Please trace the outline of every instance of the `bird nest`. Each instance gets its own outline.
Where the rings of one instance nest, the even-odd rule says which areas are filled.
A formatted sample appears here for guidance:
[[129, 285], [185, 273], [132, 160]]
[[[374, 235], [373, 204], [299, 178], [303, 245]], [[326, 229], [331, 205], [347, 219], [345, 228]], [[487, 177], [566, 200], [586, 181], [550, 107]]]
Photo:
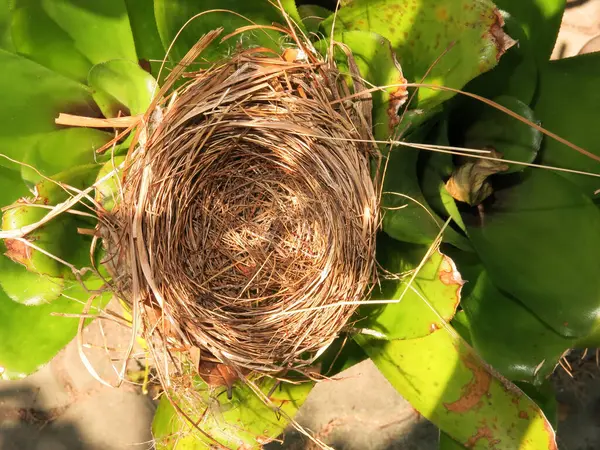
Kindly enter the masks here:
[[337, 337], [367, 293], [375, 272], [375, 237], [378, 226], [378, 176], [377, 172], [379, 155], [371, 134], [371, 98], [357, 79], [349, 86], [334, 64], [303, 48], [286, 50], [282, 55], [262, 49], [242, 50], [209, 68], [180, 75], [181, 88], [156, 102], [146, 116], [151, 119], [139, 135], [139, 143], [131, 148], [122, 180], [122, 200], [110, 215], [111, 236], [106, 243], [117, 289], [127, 298], [135, 300], [147, 339], [157, 339], [169, 348], [199, 349], [225, 365], [270, 374], [307, 365]]

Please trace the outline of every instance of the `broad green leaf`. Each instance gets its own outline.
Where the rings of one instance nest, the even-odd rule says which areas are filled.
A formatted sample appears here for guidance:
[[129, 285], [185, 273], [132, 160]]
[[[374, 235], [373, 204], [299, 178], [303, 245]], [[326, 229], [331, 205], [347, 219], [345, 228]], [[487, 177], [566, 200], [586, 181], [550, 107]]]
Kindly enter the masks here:
[[398, 125], [403, 129], [408, 126], [405, 122], [401, 124], [398, 113], [408, 97], [407, 87], [403, 86], [406, 82], [389, 40], [374, 32], [368, 31], [347, 31], [340, 34], [342, 41], [352, 49], [352, 55], [360, 72], [360, 76], [368, 82], [367, 89], [370, 85], [379, 86], [391, 86], [372, 92], [373, 110], [373, 132], [376, 140], [387, 140], [395, 131]]
[[[76, 335], [78, 318], [53, 316], [54, 313], [80, 314], [92, 291], [101, 287], [103, 283], [91, 276], [86, 281], [86, 289], [75, 281], [62, 281], [63, 286], [59, 293], [56, 284], [51, 287], [52, 291], [43, 292], [44, 299], [53, 303], [34, 306], [27, 306], [14, 301], [3, 291], [4, 286], [16, 298], [24, 299], [29, 293], [31, 299], [36, 295], [35, 290], [41, 290], [43, 284], [54, 281], [27, 272], [25, 268], [8, 260], [4, 255], [0, 255], [1, 264], [0, 275], [2, 279], [0, 283], [0, 378], [16, 378], [23, 377], [35, 371], [47, 362]], [[29, 193], [17, 173], [0, 166], [0, 204], [5, 205]], [[105, 305], [111, 297], [108, 293], [95, 299], [93, 306], [98, 307]], [[11, 269], [7, 273], [7, 266]]]
[[540, 406], [546, 417], [550, 422], [554, 429], [557, 429], [558, 425], [558, 404], [554, 385], [551, 379], [545, 379], [543, 383], [535, 386], [531, 384], [523, 382], [516, 382], [515, 384], [527, 395]]
[[486, 273], [482, 272], [477, 280], [465, 289], [461, 305], [467, 316], [473, 346], [484, 359], [504, 376], [512, 380], [520, 380], [538, 384], [551, 374], [563, 353], [574, 345], [574, 340], [560, 335], [542, 322], [519, 302], [498, 290], [493, 284]]
[[311, 33], [319, 33], [319, 24], [333, 13], [330, 10], [321, 6], [315, 5], [298, 5], [298, 12], [307, 31]]
[[[63, 128], [53, 122], [61, 112], [78, 114], [91, 117], [97, 117], [99, 112], [87, 87], [49, 70], [25, 58], [0, 50], [0, 90], [2, 94], [0, 105], [0, 153], [22, 161], [28, 152], [51, 133]], [[0, 165], [16, 168], [21, 168], [0, 157]]]
[[48, 133], [43, 139], [37, 141], [25, 155], [22, 161], [29, 166], [21, 166], [21, 174], [24, 180], [31, 186], [43, 181], [43, 176], [53, 176], [70, 168], [94, 163], [98, 156], [95, 151], [111, 140], [114, 136], [107, 132], [95, 129], [73, 127]]
[[489, 276], [497, 287], [513, 296], [559, 333], [567, 336], [584, 337], [597, 325], [600, 302], [600, 261], [597, 256], [600, 251], [600, 212], [591, 200], [574, 184], [554, 172], [540, 169], [529, 169], [522, 173], [499, 177], [495, 186], [494, 201], [463, 214], [469, 237], [484, 265]]
[[[79, 321], [78, 317], [66, 317], [59, 314], [81, 314], [87, 301], [91, 294], [88, 290], [99, 289], [103, 283], [96, 280], [86, 283], [86, 289], [73, 280], [65, 288], [62, 295], [51, 303], [35, 306], [26, 306], [13, 301], [0, 289], [0, 379], [21, 378], [34, 372], [51, 360], [61, 349], [71, 341], [76, 334]], [[91, 314], [95, 314], [98, 308], [105, 306], [110, 299], [110, 294], [105, 293], [93, 300]]]
[[[481, 105], [478, 111], [477, 119], [468, 126], [464, 133], [464, 146], [468, 148], [485, 149], [490, 149], [500, 153], [502, 159], [531, 163], [535, 160], [541, 145], [542, 137], [541, 132], [499, 110], [487, 105]], [[531, 109], [517, 98], [508, 96], [500, 96], [492, 100], [518, 114], [522, 117], [534, 123], [538, 123]], [[524, 170], [526, 166], [515, 164], [508, 164], [509, 168], [505, 173], [515, 172]]]
[[[50, 303], [58, 298], [62, 295], [65, 285], [65, 279], [58, 277], [52, 277], [29, 271], [24, 265], [12, 261], [7, 257], [1, 254], [0, 259], [0, 289], [13, 301], [28, 306], [33, 306]], [[4, 245], [0, 245], [0, 249], [4, 252]]]
[[[421, 166], [420, 185], [421, 189], [426, 200], [433, 210], [443, 219], [450, 217], [453, 221], [449, 226], [454, 227], [454, 223], [463, 232], [466, 230], [455, 201], [446, 189], [444, 180], [447, 180], [451, 175], [454, 169], [453, 155], [449, 153], [431, 152], [424, 152], [420, 157], [419, 165]], [[434, 125], [426, 140], [426, 142], [442, 146], [449, 146], [448, 135], [448, 121], [447, 116], [445, 116]]]
[[538, 406], [519, 389], [482, 362], [477, 355], [455, 332], [443, 328], [425, 337], [416, 339], [387, 341], [376, 340], [358, 335], [356, 339], [386, 378], [413, 407], [451, 437], [466, 447], [476, 449], [517, 450], [557, 450], [555, 434], [550, 424]]
[[13, 41], [18, 52], [55, 71], [81, 82], [85, 81], [88, 72], [92, 65], [108, 60], [121, 58], [137, 62], [135, 47], [126, 8], [123, 0], [104, 0], [100, 2], [83, 0], [14, 0], [15, 7], [12, 25]]
[[596, 348], [600, 347], [600, 324], [594, 327], [588, 334], [580, 338], [574, 343], [573, 347], [582, 349], [587, 348]]
[[0, 208], [2, 208], [22, 197], [31, 194], [22, 180], [18, 170], [13, 170], [0, 165]]
[[4, 0], [0, 2], [0, 48], [9, 51], [14, 51], [14, 45], [12, 41], [11, 31], [10, 29], [11, 13], [9, 4], [8, 0]]
[[425, 199], [434, 211], [442, 217], [451, 217], [461, 230], [466, 229], [454, 198], [448, 192], [444, 182], [438, 171], [433, 167], [427, 164], [423, 170], [423, 174], [421, 178], [421, 186]]
[[[545, 128], [592, 153], [600, 157], [600, 141], [594, 131], [597, 127], [598, 107], [600, 103], [600, 92], [597, 88], [597, 75], [600, 71], [600, 53], [593, 53], [550, 62], [541, 71], [538, 97], [533, 107], [536, 115], [540, 120]], [[548, 165], [600, 174], [600, 162], [578, 152], [546, 136], [541, 153], [541, 162]], [[566, 173], [560, 174], [583, 188], [588, 195], [592, 196], [596, 190], [600, 188], [600, 178]]]
[[440, 434], [438, 446], [438, 450], [464, 450], [466, 446], [464, 446], [453, 439], [444, 432], [440, 431]]
[[532, 54], [538, 63], [544, 63], [550, 59], [557, 37], [566, 3], [566, 0], [531, 0], [527, 1], [517, 0], [494, 0], [498, 7], [506, 11], [516, 18], [521, 23], [525, 33], [530, 39], [533, 50]]
[[456, 313], [450, 324], [459, 335], [462, 339], [470, 345], [472, 344], [472, 341], [470, 327], [470, 323], [463, 309]]
[[[533, 101], [538, 83], [538, 65], [534, 48], [519, 21], [504, 12], [505, 24], [504, 30], [519, 43], [510, 48], [500, 60], [497, 66], [492, 70], [475, 78], [466, 85], [464, 90], [481, 95], [486, 98], [492, 98], [502, 95], [508, 95], [516, 98], [528, 105]], [[473, 106], [477, 106], [481, 103], [465, 96], [459, 96], [455, 99], [457, 104], [461, 105], [460, 110], [467, 113]], [[545, 64], [545, 60], [539, 64]], [[536, 36], [531, 37], [535, 40]]]
[[165, 56], [165, 49], [162, 44], [158, 31], [154, 11], [154, 0], [125, 0], [125, 2], [133, 35], [137, 54], [140, 66], [146, 69], [156, 77], [161, 66], [161, 62]]
[[[512, 42], [501, 29], [501, 19], [492, 2], [485, 0], [348, 0], [335, 17], [335, 38], [343, 42], [343, 32], [353, 30], [373, 31], [382, 35], [390, 41], [406, 77], [411, 82], [419, 82], [456, 88], [461, 88], [471, 79], [495, 66], [500, 57]], [[415, 103], [411, 106], [427, 112], [452, 96], [452, 92], [420, 88]], [[321, 25], [321, 30], [328, 35], [331, 31], [334, 17], [330, 16]]]
[[[432, 243], [437, 236], [444, 222], [428, 205], [419, 185], [417, 174], [417, 165], [419, 150], [402, 146], [392, 148], [388, 154], [381, 205], [383, 217], [383, 230], [395, 239], [407, 242], [428, 245]], [[470, 245], [467, 239], [449, 227], [444, 234], [444, 240], [462, 249], [469, 249]]]
[[93, 95], [94, 99], [106, 117], [112, 117], [142, 114], [147, 111], [157, 87], [156, 81], [153, 76], [141, 68], [136, 64], [126, 60], [112, 60], [95, 65], [90, 71], [88, 77], [88, 84], [94, 91]]
[[438, 251], [434, 251], [421, 267], [413, 279], [412, 274], [418, 269], [428, 252], [428, 246], [401, 243], [381, 233], [377, 241], [377, 253], [378, 263], [385, 272], [381, 278], [379, 286], [375, 286], [372, 295], [372, 300], [382, 300], [391, 302], [386, 304], [367, 304], [361, 307], [359, 313], [363, 319], [357, 322], [357, 326], [375, 331], [389, 339], [411, 339], [428, 335], [443, 326], [443, 322], [451, 320], [460, 301], [460, 294], [463, 282], [452, 260]]
[[[241, 2], [237, 0], [205, 0], [201, 2], [194, 0], [155, 0], [155, 14], [158, 30], [164, 47], [168, 49], [174, 40], [173, 49], [167, 57], [168, 61], [179, 61], [198, 40], [207, 32], [223, 27], [224, 31], [222, 37], [240, 28], [256, 24], [269, 26], [275, 23], [287, 25], [280, 11], [269, 0], [257, 0]], [[214, 43], [200, 55], [200, 59], [209, 62], [226, 56], [240, 44], [244, 46], [263, 46], [279, 52], [283, 51], [281, 33], [265, 29], [255, 29], [237, 35], [222, 44]], [[301, 24], [301, 19], [297, 11], [294, 0], [281, 0], [282, 5], [289, 15], [297, 24]], [[197, 16], [186, 26], [187, 21]], [[181, 35], [174, 41], [181, 29]]]
[[[76, 278], [73, 270], [63, 262], [73, 265], [78, 269], [90, 266], [89, 251], [91, 243], [91, 237], [79, 233], [79, 228], [92, 228], [95, 224], [78, 216], [64, 213], [27, 234], [25, 239], [38, 249], [31, 248], [27, 243], [12, 239], [4, 240], [7, 250], [6, 255], [15, 262], [22, 264], [30, 271], [52, 277]], [[14, 230], [38, 222], [50, 212], [42, 206], [54, 206], [70, 198], [68, 193], [59, 182], [80, 190], [89, 187], [94, 182], [98, 169], [96, 165], [76, 167], [55, 176], [53, 181], [45, 180], [36, 185], [35, 196], [24, 200], [19, 200], [2, 214], [2, 230]]]
[[[287, 416], [294, 416], [313, 386], [312, 381], [295, 385], [283, 383], [275, 389], [269, 397], [277, 411], [270, 408], [247, 386], [238, 381], [232, 388], [232, 399], [228, 400], [225, 388], [211, 388], [201, 381], [196, 381], [195, 391], [187, 393], [181, 392], [173, 393], [173, 399], [189, 418], [195, 421], [204, 434], [199, 431], [186, 419], [179, 415], [167, 397], [163, 395], [155, 415], [152, 428], [158, 450], [198, 450], [212, 447], [242, 449], [258, 449], [278, 436], [288, 424]], [[266, 396], [274, 386], [275, 380], [266, 378], [256, 381], [262, 391]]]

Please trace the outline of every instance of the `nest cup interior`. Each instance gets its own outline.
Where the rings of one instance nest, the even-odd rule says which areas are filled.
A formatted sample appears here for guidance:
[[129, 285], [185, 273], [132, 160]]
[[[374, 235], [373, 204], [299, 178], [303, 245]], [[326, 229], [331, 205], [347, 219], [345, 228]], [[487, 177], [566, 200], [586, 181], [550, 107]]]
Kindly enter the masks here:
[[371, 175], [371, 162], [378, 152], [370, 142], [370, 99], [367, 93], [354, 100], [337, 101], [351, 93], [336, 68], [320, 60], [291, 60], [247, 50], [208, 70], [185, 74], [189, 80], [152, 113], [156, 120], [143, 143], [129, 155], [130, 165], [124, 176], [123, 202], [112, 212], [120, 230], [119, 242], [111, 245], [127, 258], [127, 275], [116, 281], [123, 290], [142, 301], [147, 330], [168, 335], [169, 342], [198, 347], [226, 364], [264, 372], [275, 372], [304, 365], [336, 337], [367, 293], [373, 279], [375, 236], [378, 224], [378, 191]]

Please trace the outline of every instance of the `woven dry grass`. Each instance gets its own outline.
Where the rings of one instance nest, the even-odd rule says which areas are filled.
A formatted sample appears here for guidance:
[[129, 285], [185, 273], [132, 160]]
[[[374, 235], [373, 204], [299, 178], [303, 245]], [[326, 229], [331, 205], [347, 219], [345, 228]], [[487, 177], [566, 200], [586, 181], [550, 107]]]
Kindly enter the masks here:
[[262, 49], [243, 50], [206, 70], [182, 73], [186, 82], [173, 94], [159, 100], [146, 115], [153, 120], [139, 135], [139, 144], [131, 148], [123, 181], [122, 201], [111, 215], [102, 214], [104, 226], [111, 229], [106, 244], [117, 290], [138, 309], [147, 338], [169, 348], [198, 350], [229, 366], [270, 374], [307, 365], [334, 340], [367, 294], [375, 272], [374, 248], [378, 222], [378, 152], [371, 139], [371, 103], [369, 93], [343, 101], [363, 88], [358, 81], [351, 90], [333, 64], [318, 57], [301, 44], [281, 55]]

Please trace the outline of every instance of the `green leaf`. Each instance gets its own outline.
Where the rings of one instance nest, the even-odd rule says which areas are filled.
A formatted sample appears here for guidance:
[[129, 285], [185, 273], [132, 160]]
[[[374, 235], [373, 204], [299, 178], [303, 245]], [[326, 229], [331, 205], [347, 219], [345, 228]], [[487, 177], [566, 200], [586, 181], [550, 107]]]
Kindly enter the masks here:
[[[428, 335], [443, 326], [444, 321], [452, 320], [460, 301], [460, 293], [463, 282], [452, 260], [438, 251], [434, 251], [420, 268], [421, 264], [429, 249], [425, 246], [401, 243], [381, 233], [378, 237], [376, 254], [380, 265], [389, 278], [382, 277], [379, 286], [375, 286], [372, 296], [373, 300], [400, 301], [396, 303], [365, 305], [361, 307], [359, 313], [364, 319], [358, 321], [357, 326], [375, 331], [385, 336], [386, 339], [411, 339]], [[417, 275], [412, 280], [412, 274], [418, 269]]]
[[363, 348], [386, 378], [413, 407], [451, 437], [466, 447], [479, 449], [494, 448], [501, 450], [538, 450], [542, 449], [557, 450], [555, 435], [550, 424], [538, 406], [518, 388], [483, 364], [475, 352], [453, 331], [443, 328], [425, 337], [416, 339], [387, 341], [376, 340], [361, 336], [355, 337]]
[[124, 156], [115, 156], [112, 160], [108, 162], [102, 167], [98, 173], [96, 183], [114, 171], [113, 175], [101, 183], [97, 184], [95, 196], [95, 200], [107, 211], [112, 211], [115, 205], [119, 203], [122, 197], [120, 188], [122, 187], [121, 181], [122, 171], [117, 169], [119, 165], [125, 161], [126, 157]]
[[[396, 147], [389, 152], [385, 174], [381, 204], [383, 218], [382, 223], [384, 231], [395, 239], [412, 243], [429, 245], [435, 240], [443, 224], [443, 220], [429, 207], [419, 185], [417, 174], [417, 165], [419, 150], [406, 147]], [[444, 240], [462, 249], [469, 249], [470, 245], [467, 239], [449, 227], [444, 234]]]
[[540, 406], [546, 417], [550, 422], [554, 429], [556, 429], [558, 425], [558, 403], [556, 398], [556, 394], [552, 380], [547, 379], [541, 384], [535, 386], [531, 384], [523, 382], [516, 382], [515, 384], [527, 395]]
[[[424, 152], [420, 157], [419, 165], [423, 167], [420, 179], [420, 184], [424, 197], [433, 210], [444, 219], [450, 217], [463, 233], [466, 229], [459, 212], [456, 202], [448, 192], [445, 186], [445, 182], [451, 175], [454, 169], [453, 156], [449, 153], [433, 152]], [[426, 141], [442, 146], [449, 146], [448, 135], [448, 119], [445, 115], [432, 129], [428, 136]]]
[[582, 349], [583, 348], [596, 348], [600, 347], [600, 324], [598, 324], [586, 335], [580, 338], [574, 343], [573, 347]]
[[321, 6], [315, 5], [299, 5], [297, 9], [303, 23], [308, 32], [313, 33], [319, 33], [319, 24], [333, 13], [330, 10]]
[[[373, 112], [373, 132], [376, 140], [387, 140], [390, 136], [395, 134], [396, 128], [400, 121], [398, 114], [400, 107], [406, 102], [408, 95], [407, 87], [398, 85], [406, 84], [406, 80], [403, 75], [389, 40], [374, 32], [366, 31], [346, 31], [340, 34], [342, 42], [352, 49], [353, 57], [362, 78], [372, 85], [377, 86], [392, 86], [372, 92]], [[336, 57], [341, 64], [337, 63], [339, 68], [347, 65], [347, 55], [337, 48]], [[329, 41], [323, 40], [317, 44], [322, 44], [319, 48], [322, 54], [327, 54]], [[338, 54], [343, 58], [339, 61]], [[407, 127], [404, 122], [401, 127]]]
[[0, 287], [11, 300], [27, 306], [33, 306], [50, 303], [58, 298], [62, 295], [65, 285], [65, 279], [58, 277], [51, 277], [30, 271], [24, 266], [14, 262], [2, 255], [0, 258]]
[[[0, 153], [22, 161], [27, 153], [49, 134], [64, 128], [55, 124], [54, 120], [61, 112], [78, 114], [90, 117], [98, 117], [99, 111], [93, 101], [88, 88], [22, 57], [0, 50], [0, 90], [3, 94], [0, 104]], [[0, 157], [0, 165], [21, 169], [20, 167]]]
[[[179, 415], [167, 397], [163, 396], [156, 411], [152, 428], [158, 450], [199, 450], [215, 446], [217, 442], [226, 448], [245, 449], [258, 449], [278, 436], [284, 429], [288, 422], [284, 415], [294, 416], [314, 385], [311, 381], [297, 385], [283, 383], [275, 389], [269, 398], [276, 408], [278, 412], [265, 405], [249, 387], [238, 381], [233, 387], [231, 400], [227, 399], [225, 388], [211, 388], [201, 381], [196, 381], [195, 391], [185, 397], [172, 393], [173, 398], [181, 409], [199, 426], [206, 435], [200, 432], [187, 420]], [[262, 391], [266, 396], [274, 386], [275, 380], [267, 378], [256, 381]]]
[[30, 193], [26, 186], [23, 182], [21, 178], [18, 170], [12, 170], [0, 165], [0, 208], [5, 206]]
[[[542, 136], [541, 132], [499, 110], [487, 105], [482, 105], [478, 110], [477, 120], [470, 124], [464, 133], [464, 144], [466, 148], [492, 149], [501, 154], [502, 159], [531, 163], [534, 161], [541, 146]], [[508, 96], [500, 96], [492, 100], [498, 104], [505, 107], [531, 122], [538, 123], [531, 109], [517, 98]], [[508, 164], [509, 169], [503, 173], [510, 173], [524, 170], [526, 166], [515, 164]]]
[[482, 272], [472, 287], [465, 290], [461, 305], [467, 315], [473, 346], [486, 361], [503, 375], [511, 380], [519, 380], [539, 384], [552, 373], [558, 361], [565, 351], [574, 345], [574, 340], [560, 335], [542, 322], [519, 302], [498, 290], [493, 284], [486, 273]]
[[[87, 301], [91, 294], [88, 290], [99, 289], [103, 283], [96, 281], [86, 283], [86, 288], [73, 281], [68, 283], [64, 290], [62, 295], [51, 303], [35, 306], [26, 306], [13, 301], [0, 289], [0, 379], [21, 378], [34, 372], [51, 360], [61, 349], [71, 341], [76, 334], [79, 321], [77, 317], [64, 317], [56, 314], [81, 314]], [[93, 301], [90, 313], [94, 314], [97, 308], [104, 307], [110, 299], [111, 295], [105, 292]]]
[[[511, 41], [503, 32], [500, 25], [501, 21], [491, 1], [483, 0], [411, 0], [348, 0], [335, 17], [335, 38], [343, 42], [343, 32], [352, 30], [375, 31], [390, 41], [406, 77], [410, 82], [421, 82], [455, 88], [461, 88], [471, 79], [495, 66]], [[452, 92], [419, 88], [415, 107], [426, 112], [453, 96]], [[331, 31], [334, 17], [330, 17], [321, 24], [321, 30], [328, 35]]]
[[40, 174], [50, 177], [73, 167], [95, 163], [97, 157], [96, 150], [111, 140], [114, 136], [106, 132], [94, 129], [73, 127], [48, 133], [44, 138], [36, 142], [23, 158], [23, 162], [30, 165], [21, 167], [21, 176], [31, 187], [44, 179]]
[[86, 79], [87, 73], [93, 65], [111, 59], [126, 59], [137, 62], [135, 47], [126, 8], [123, 0], [104, 0], [100, 2], [81, 0], [16, 0], [12, 26], [13, 41], [18, 52], [39, 63], [57, 72], [82, 82]]
[[[475, 78], [466, 85], [464, 90], [481, 95], [486, 98], [492, 98], [502, 95], [508, 95], [516, 98], [527, 105], [531, 104], [538, 85], [538, 66], [536, 62], [537, 57], [532, 44], [526, 34], [521, 23], [512, 16], [505, 13], [505, 31], [519, 43], [510, 48], [500, 60], [497, 67], [490, 71]], [[461, 105], [461, 111], [469, 111], [471, 107], [481, 105], [477, 100], [463, 96], [456, 97], [456, 103]], [[544, 65], [545, 60], [539, 64]]]
[[[62, 262], [66, 262], [78, 268], [90, 267], [89, 251], [92, 239], [78, 232], [79, 228], [90, 228], [96, 225], [75, 215], [64, 213], [26, 235], [27, 242], [37, 247], [37, 250], [24, 242], [13, 239], [4, 240], [7, 250], [6, 255], [15, 262], [22, 264], [30, 271], [52, 277], [77, 278], [71, 268]], [[50, 212], [42, 206], [53, 206], [63, 202], [69, 198], [69, 194], [59, 182], [80, 190], [88, 187], [94, 182], [97, 172], [97, 165], [75, 167], [54, 177], [54, 181], [46, 180], [35, 186], [35, 197], [15, 202], [2, 216], [2, 231], [14, 230], [38, 222]]]
[[[600, 73], [600, 53], [592, 53], [550, 62], [541, 71], [540, 78], [539, 95], [533, 107], [536, 115], [540, 120], [545, 128], [592, 153], [600, 157], [600, 142], [593, 130], [597, 128], [598, 106], [600, 102], [600, 92], [597, 88], [597, 78], [596, 74]], [[541, 163], [554, 166], [600, 174], [600, 162], [580, 153], [548, 137], [544, 141], [541, 153]], [[600, 186], [600, 180], [596, 177], [566, 173], [560, 174], [579, 185], [591, 197]]]
[[549, 60], [553, 50], [559, 30], [566, 3], [566, 0], [532, 0], [528, 1], [516, 0], [494, 0], [498, 7], [506, 11], [516, 18], [521, 23], [525, 33], [530, 40], [533, 50], [532, 54], [538, 63], [544, 63]]
[[471, 345], [472, 345], [472, 341], [470, 327], [470, 323], [463, 309], [456, 313], [450, 324], [464, 341]]
[[442, 178], [436, 170], [432, 166], [428, 165], [423, 170], [423, 174], [421, 178], [421, 184], [424, 197], [434, 211], [444, 217], [451, 217], [461, 230], [465, 231], [465, 226], [454, 198], [447, 192], [446, 185]]
[[561, 335], [582, 337], [589, 333], [598, 322], [600, 282], [600, 261], [597, 256], [600, 252], [600, 212], [591, 200], [575, 185], [556, 173], [540, 169], [530, 169], [522, 173], [499, 177], [495, 185], [494, 201], [464, 213], [463, 217], [470, 239], [494, 284], [517, 299]]
[[117, 117], [121, 115], [133, 115], [142, 114], [146, 112], [157, 89], [157, 84], [153, 76], [141, 68], [136, 64], [126, 60], [113, 60], [94, 65], [88, 76], [88, 84], [94, 91], [93, 95], [94, 99], [106, 117]]
[[[183, 29], [180, 36], [175, 41], [171, 52], [166, 58], [171, 61], [179, 61], [198, 40], [205, 34], [220, 27], [224, 27], [223, 37], [239, 28], [255, 24], [262, 25], [270, 25], [276, 23], [287, 25], [279, 10], [269, 0], [256, 0], [241, 2], [237, 0], [205, 0], [201, 2], [194, 0], [155, 0], [155, 13], [158, 30], [164, 47], [169, 48], [179, 31]], [[227, 55], [240, 43], [245, 46], [263, 46], [282, 53], [281, 34], [271, 30], [259, 29], [245, 32], [235, 36], [222, 44], [214, 43], [203, 52], [200, 57], [204, 61], [213, 61]], [[301, 24], [301, 18], [297, 11], [294, 0], [282, 0], [283, 7], [297, 24]], [[200, 15], [195, 18], [184, 28], [185, 23], [196, 15]], [[229, 12], [217, 11], [213, 10], [224, 10]]]
[[161, 66], [161, 62], [165, 56], [165, 49], [162, 44], [156, 23], [154, 11], [154, 0], [125, 0], [125, 2], [132, 31], [139, 63], [142, 68], [146, 69], [156, 77]]
[[11, 31], [10, 28], [11, 14], [9, 2], [8, 0], [0, 1], [0, 49], [3, 49], [12, 52], [14, 51], [14, 45], [12, 41]]
[[465, 447], [453, 439], [444, 432], [440, 431], [438, 447], [439, 450], [464, 450]]

